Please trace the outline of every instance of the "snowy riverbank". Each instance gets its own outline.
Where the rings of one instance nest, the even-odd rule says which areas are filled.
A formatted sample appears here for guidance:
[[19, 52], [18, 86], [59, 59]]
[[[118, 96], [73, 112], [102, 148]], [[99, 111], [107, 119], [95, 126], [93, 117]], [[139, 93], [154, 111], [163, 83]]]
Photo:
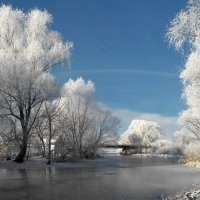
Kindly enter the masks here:
[[135, 157], [148, 158], [169, 158], [180, 159], [184, 159], [185, 157], [184, 156], [176, 155], [161, 154], [132, 154], [131, 156]]
[[[106, 154], [102, 154], [102, 157], [98, 158], [94, 160], [83, 159], [71, 161], [70, 160], [65, 162], [52, 162], [52, 164], [51, 165], [47, 165], [47, 159], [39, 157], [33, 157], [26, 160], [22, 163], [17, 163], [12, 160], [6, 161], [8, 160], [0, 160], [0, 169], [4, 168], [11, 169], [24, 169], [39, 168], [43, 168], [47, 167], [48, 168], [52, 167], [57, 168], [78, 168], [93, 167], [97, 167], [101, 166], [101, 161], [105, 161], [106, 160], [110, 157], [120, 157], [124, 159], [128, 156], [124, 156], [120, 155], [118, 151], [108, 152], [110, 153], [106, 152]], [[164, 155], [150, 154], [134, 154], [130, 156], [127, 157], [131, 158], [132, 156], [133, 160], [135, 158], [141, 159], [139, 158], [156, 159], [172, 159], [177, 161], [177, 163], [182, 164], [182, 160], [185, 160], [180, 157], [181, 156], [168, 155], [162, 154]]]
[[52, 164], [48, 165], [47, 163], [47, 159], [41, 158], [31, 158], [33, 159], [26, 160], [22, 163], [17, 163], [11, 160], [10, 161], [2, 160], [0, 162], [0, 169], [27, 169], [44, 168], [85, 168], [90, 167], [94, 164], [91, 163], [96, 163], [96, 159], [95, 162], [92, 160], [80, 160], [64, 162], [52, 162]]
[[162, 197], [162, 200], [200, 200], [200, 185], [195, 185], [197, 186], [193, 186], [193, 188], [187, 191], [184, 191], [177, 194], [173, 196], [166, 197]]

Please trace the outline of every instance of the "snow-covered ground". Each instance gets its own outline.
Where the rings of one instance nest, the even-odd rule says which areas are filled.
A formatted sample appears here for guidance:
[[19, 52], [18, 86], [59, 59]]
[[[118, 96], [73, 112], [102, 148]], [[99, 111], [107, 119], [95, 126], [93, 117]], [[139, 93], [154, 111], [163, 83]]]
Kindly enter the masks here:
[[130, 156], [136, 157], [151, 158], [173, 158], [182, 159], [183, 157], [184, 156], [175, 155], [161, 154], [133, 154]]
[[200, 168], [200, 162], [198, 161], [186, 161], [186, 166], [193, 167], [195, 167]]
[[194, 186], [196, 187], [188, 191], [182, 192], [173, 196], [166, 197], [162, 197], [162, 200], [200, 200], [200, 186]]

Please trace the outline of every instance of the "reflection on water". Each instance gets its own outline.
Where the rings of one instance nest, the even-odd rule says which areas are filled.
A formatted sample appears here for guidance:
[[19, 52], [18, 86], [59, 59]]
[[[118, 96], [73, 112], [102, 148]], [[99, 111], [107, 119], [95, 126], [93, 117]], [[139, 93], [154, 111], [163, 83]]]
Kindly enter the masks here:
[[94, 161], [85, 162], [87, 167], [75, 168], [44, 168], [22, 169], [0, 169], [0, 200], [8, 199], [10, 200], [19, 199], [21, 200], [26, 199], [37, 200], [41, 199], [54, 200], [56, 199], [61, 200], [103, 200], [134, 199], [139, 200], [158, 199], [163, 194], [169, 194], [177, 191], [184, 187], [188, 187], [192, 185], [192, 183], [200, 183], [200, 178], [199, 171], [194, 169], [189, 169], [180, 165], [175, 164], [174, 160], [164, 159], [148, 159], [125, 157], [108, 157], [110, 158], [101, 159]]

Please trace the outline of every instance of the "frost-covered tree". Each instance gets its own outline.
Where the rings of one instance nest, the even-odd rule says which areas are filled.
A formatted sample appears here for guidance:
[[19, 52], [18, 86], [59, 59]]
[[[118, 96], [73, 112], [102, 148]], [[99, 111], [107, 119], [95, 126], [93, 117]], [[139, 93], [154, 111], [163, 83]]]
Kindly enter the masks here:
[[110, 144], [116, 141], [117, 129], [119, 123], [119, 119], [113, 116], [110, 110], [103, 108], [101, 107], [103, 106], [95, 105], [97, 106], [93, 108], [92, 123], [88, 131], [87, 137], [86, 138], [84, 142], [84, 149], [85, 157], [90, 158], [94, 158], [100, 148], [107, 144]]
[[[62, 89], [61, 94], [62, 97], [65, 98], [69, 99], [74, 97], [75, 98], [77, 97], [75, 96], [80, 96], [82, 98], [87, 99], [91, 97], [94, 98], [95, 91], [95, 87], [93, 82], [89, 80], [89, 81], [86, 82], [82, 77], [79, 77], [77, 80], [69, 79], [69, 81], [65, 83]], [[72, 100], [71, 103], [73, 102]]]
[[[38, 137], [42, 148], [41, 147], [44, 156], [46, 156], [48, 160], [47, 163], [47, 164], [51, 164], [52, 160], [52, 152], [54, 147], [54, 143], [61, 133], [61, 128], [60, 119], [62, 111], [62, 105], [60, 105], [60, 100], [58, 97], [58, 99], [51, 101], [44, 101], [43, 105], [40, 110], [39, 117], [37, 120], [37, 123], [35, 123], [34, 128], [35, 132]], [[47, 156], [46, 154], [47, 152]]]
[[133, 120], [129, 126], [127, 131], [123, 134], [121, 136], [119, 142], [120, 144], [129, 145], [140, 145], [148, 147], [154, 146], [155, 142], [163, 137], [164, 134], [161, 129], [157, 122], [148, 121], [144, 120]]
[[19, 151], [19, 144], [21, 143], [21, 139], [20, 134], [19, 124], [16, 123], [16, 120], [9, 116], [4, 116], [6, 117], [1, 117], [0, 124], [0, 139], [3, 150], [4, 148], [4, 153], [3, 153], [7, 158], [11, 158], [12, 156], [16, 154], [16, 151]]
[[183, 153], [183, 149], [181, 143], [177, 143], [176, 141], [164, 139], [160, 139], [162, 140], [158, 140], [155, 145], [155, 153], [158, 154], [162, 154], [177, 155], [182, 155]]
[[177, 131], [173, 134], [173, 141], [179, 144], [184, 148], [184, 146], [189, 144], [194, 136], [193, 135], [192, 133], [187, 131], [187, 129], [182, 128], [181, 130]]
[[43, 11], [36, 9], [31, 10], [25, 14], [22, 10], [14, 9], [10, 6], [1, 5], [0, 10], [0, 27], [1, 25], [0, 34], [0, 98], [1, 102], [0, 107], [0, 112], [3, 117], [8, 116], [12, 118], [12, 121], [16, 121], [20, 128], [20, 151], [18, 155], [14, 160], [22, 163], [26, 153], [29, 136], [34, 123], [44, 100], [51, 96], [53, 88], [55, 88], [55, 82], [54, 78], [50, 72], [52, 67], [69, 60], [71, 55], [70, 51], [73, 43], [69, 42], [64, 43], [59, 33], [55, 31], [50, 30], [49, 26], [52, 22], [53, 18], [47, 11]]
[[200, 160], [200, 147], [199, 149], [200, 145], [200, 142], [198, 141], [194, 141], [190, 142], [185, 148], [184, 151], [187, 157], [187, 159], [192, 161], [196, 160]]
[[194, 47], [199, 44], [198, 43], [199, 38], [200, 34], [200, 1], [198, 0], [188, 0], [188, 3], [186, 9], [181, 10], [175, 17], [171, 22], [166, 35], [168, 39], [170, 44], [174, 45], [177, 50], [179, 50], [183, 48], [184, 44], [189, 43], [187, 44], [192, 45], [189, 47]]
[[92, 119], [91, 117], [92, 113], [92, 109], [94, 102], [94, 98], [95, 88], [93, 82], [90, 81], [86, 82], [81, 78], [76, 79], [78, 80], [74, 80], [70, 79], [66, 84], [65, 83], [61, 91], [62, 95], [61, 101], [65, 108], [63, 111], [65, 116], [62, 118], [65, 120], [63, 124], [64, 124], [66, 134], [64, 135], [69, 139], [67, 139], [71, 145], [74, 153], [74, 156], [77, 156], [82, 157], [83, 151], [83, 144], [89, 128], [90, 127], [92, 123]]
[[[61, 103], [63, 106], [62, 120], [63, 120], [61, 127], [62, 127], [62, 134], [60, 138], [57, 143], [56, 152], [61, 151], [64, 159], [66, 155], [66, 150], [70, 149], [74, 157], [87, 157], [89, 158], [94, 157], [98, 149], [109, 140], [111, 139], [116, 132], [117, 126], [119, 122], [116, 118], [112, 116], [111, 112], [106, 109], [101, 107], [98, 103], [95, 98], [95, 87], [93, 81], [84, 81], [81, 77], [76, 80], [71, 79], [63, 86], [62, 91]], [[64, 143], [69, 148], [64, 148], [60, 145]]]
[[189, 54], [187, 57], [185, 65], [181, 72], [180, 77], [183, 83], [183, 97], [187, 105], [187, 109], [180, 114], [179, 121], [183, 128], [181, 131], [183, 134], [183, 131], [188, 139], [193, 140], [200, 140], [200, 0], [189, 0], [186, 8], [178, 13], [174, 19], [170, 24], [167, 35], [170, 44], [174, 45], [176, 49], [186, 49]]

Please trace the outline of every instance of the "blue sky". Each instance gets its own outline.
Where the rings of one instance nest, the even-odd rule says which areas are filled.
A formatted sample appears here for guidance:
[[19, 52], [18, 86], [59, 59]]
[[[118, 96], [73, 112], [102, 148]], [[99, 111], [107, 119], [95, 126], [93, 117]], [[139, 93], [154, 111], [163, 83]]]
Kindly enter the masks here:
[[65, 40], [73, 41], [74, 47], [70, 74], [65, 68], [55, 70], [54, 72], [60, 85], [67, 81], [69, 77], [74, 78], [81, 76], [86, 79], [91, 79], [95, 84], [98, 98], [102, 103], [111, 108], [116, 115], [122, 118], [122, 129], [125, 129], [132, 119], [137, 117], [152, 120], [158, 120], [165, 129], [175, 129], [175, 120], [178, 114], [184, 107], [184, 103], [181, 99], [181, 85], [178, 74], [184, 64], [184, 55], [182, 55], [169, 46], [165, 39], [165, 34], [169, 23], [180, 9], [184, 8], [186, 4], [186, 0], [89, 0], [67, 0], [63, 1], [43, 0], [18, 0], [14, 1], [3, 1], [1, 3], [10, 4], [14, 7], [22, 8], [26, 11], [35, 7], [42, 9], [46, 8], [54, 16], [54, 21], [52, 28], [59, 31]]

